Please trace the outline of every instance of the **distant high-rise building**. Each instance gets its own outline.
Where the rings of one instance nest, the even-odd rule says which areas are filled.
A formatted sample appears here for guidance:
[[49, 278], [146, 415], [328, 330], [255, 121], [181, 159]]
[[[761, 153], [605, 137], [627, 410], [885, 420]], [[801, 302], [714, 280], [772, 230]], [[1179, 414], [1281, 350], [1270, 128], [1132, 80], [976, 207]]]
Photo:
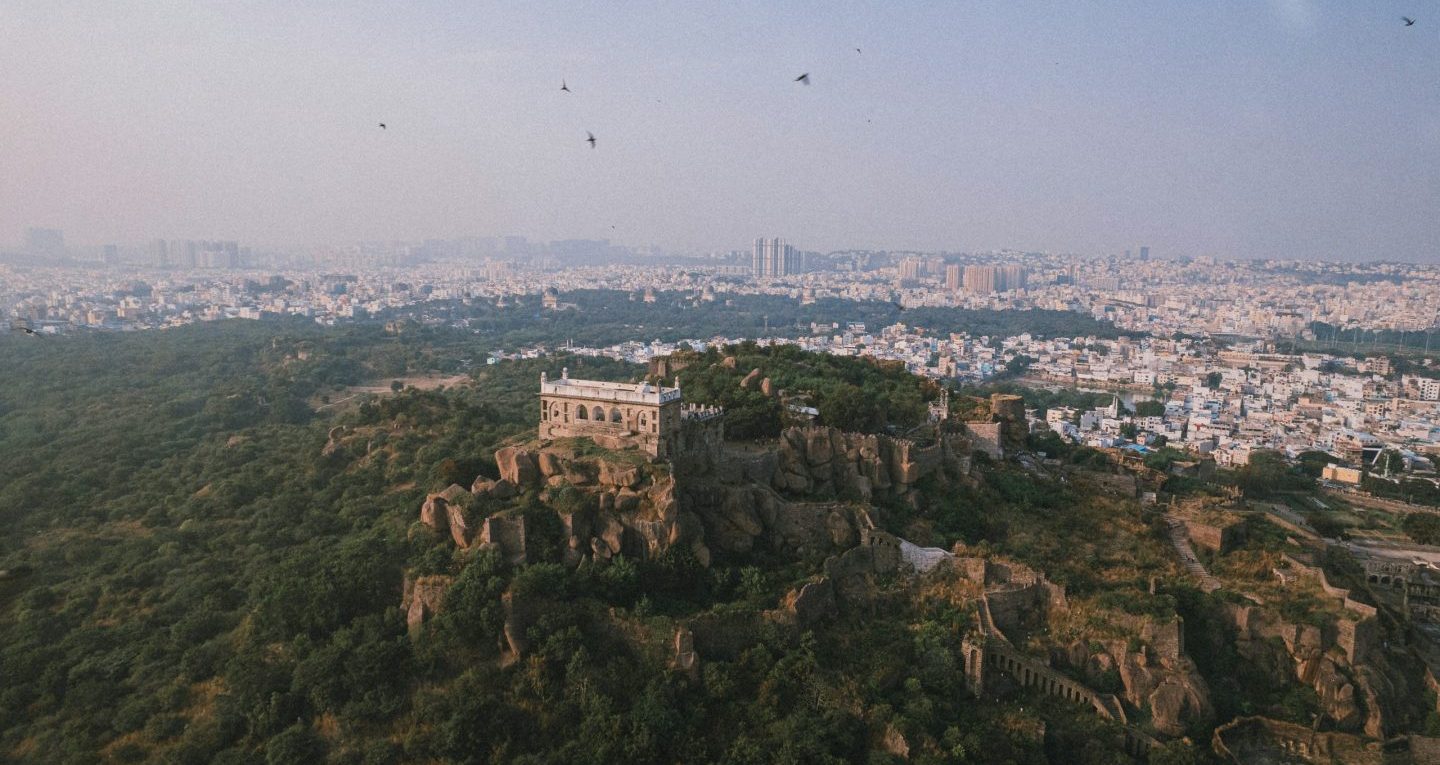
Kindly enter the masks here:
[[155, 239], [150, 242], [149, 252], [150, 264], [154, 267], [163, 269], [171, 266], [169, 255], [169, 249], [166, 240], [162, 239]]
[[1148, 261], [1150, 258], [1150, 250], [1149, 246], [1141, 246], [1139, 249], [1141, 261]]
[[916, 280], [920, 278], [924, 272], [924, 262], [920, 257], [905, 257], [901, 262], [899, 268], [901, 280]]
[[988, 294], [1013, 290], [1024, 289], [1027, 284], [1027, 270], [1019, 264], [1008, 264], [1000, 266], [978, 265], [965, 267], [963, 285], [966, 292], [973, 294]]
[[1000, 268], [1000, 276], [997, 280], [996, 289], [1002, 291], [1025, 289], [1027, 282], [1027, 271], [1023, 266], [1016, 264], [1009, 264]]
[[65, 248], [63, 232], [57, 229], [31, 227], [26, 230], [25, 248], [28, 254], [57, 259], [65, 255]]
[[962, 289], [963, 283], [963, 269], [961, 264], [956, 263], [946, 264], [945, 271], [945, 283], [946, 289], [952, 292], [958, 292]]
[[800, 260], [794, 248], [778, 238], [757, 238], [752, 253], [752, 273], [756, 278], [777, 277], [798, 273], [801, 269]]
[[973, 265], [965, 267], [963, 285], [966, 293], [983, 295], [992, 293], [996, 291], [996, 268], [992, 266]]
[[198, 267], [198, 255], [199, 249], [196, 242], [192, 240], [172, 240], [169, 245], [168, 252], [171, 264], [176, 267], [191, 269]]

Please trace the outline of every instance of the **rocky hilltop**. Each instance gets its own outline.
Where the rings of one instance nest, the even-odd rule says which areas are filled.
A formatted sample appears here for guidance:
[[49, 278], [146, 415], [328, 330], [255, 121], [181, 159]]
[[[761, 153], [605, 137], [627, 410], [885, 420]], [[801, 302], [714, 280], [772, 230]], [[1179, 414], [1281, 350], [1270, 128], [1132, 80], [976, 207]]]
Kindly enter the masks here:
[[563, 529], [562, 561], [570, 565], [622, 555], [636, 559], [656, 558], [679, 546], [708, 567], [714, 552], [745, 553], [760, 547], [802, 556], [842, 551], [857, 544], [862, 530], [875, 527], [868, 502], [881, 492], [919, 505], [916, 483], [928, 478], [941, 482], [966, 480], [970, 469], [969, 440], [961, 434], [950, 435], [929, 446], [887, 436], [845, 433], [833, 428], [814, 426], [787, 428], [773, 449], [738, 450], [688, 462], [682, 472], [670, 463], [645, 460], [634, 452], [603, 450], [580, 438], [548, 442], [526, 441], [496, 451], [497, 479], [479, 478], [468, 488], [456, 485], [428, 496], [420, 510], [421, 523], [449, 537], [461, 548], [496, 546], [514, 564], [545, 558], [537, 548], [537, 510], [551, 514]]
[[[580, 572], [684, 559], [689, 572], [750, 566], [757, 560], [786, 570], [785, 591], [741, 608], [704, 609], [669, 622], [659, 649], [652, 629], [615, 607], [588, 615], [592, 630], [637, 655], [661, 653], [666, 668], [699, 683], [706, 662], [740, 662], [760, 634], [803, 635], [938, 594], [946, 609], [966, 615], [948, 639], [962, 649], [967, 687], [974, 696], [1036, 692], [1084, 706], [1124, 735], [1115, 744], [1136, 755], [1217, 724], [1216, 666], [1235, 667], [1281, 694], [1297, 688], [1313, 694], [1317, 724], [1378, 739], [1419, 724], [1425, 683], [1388, 649], [1381, 619], [1308, 568], [1341, 617], [1284, 618], [1280, 606], [1234, 592], [1200, 595], [1206, 612], [1181, 611], [1156, 580], [1184, 581], [1187, 568], [1172, 557], [1152, 564], [1149, 581], [1093, 581], [1074, 598], [1040, 571], [988, 546], [919, 547], [896, 534], [928, 534], [929, 513], [958, 512], [954, 496], [1003, 500], [1005, 493], [1064, 490], [1068, 478], [1083, 492], [1096, 483], [1130, 481], [1104, 507], [1096, 537], [1111, 533], [1123, 513], [1134, 550], [1173, 555], [1162, 514], [1135, 503], [1135, 477], [1119, 468], [1083, 472], [1024, 452], [1024, 403], [1016, 396], [994, 396], [985, 422], [936, 422], [912, 430], [916, 437], [853, 432], [811, 422], [784, 427], [773, 440], [724, 441], [713, 406], [687, 410], [711, 428], [699, 437], [677, 428], [687, 446], [661, 457], [586, 436], [512, 440], [494, 453], [494, 472], [428, 495], [419, 509], [419, 524], [457, 551], [456, 562], [485, 551], [512, 567], [546, 564]], [[505, 667], [530, 653], [536, 622], [560, 603], [555, 594], [511, 586], [502, 597], [503, 626], [495, 637]], [[446, 594], [459, 578], [451, 573], [407, 577], [402, 601], [413, 638], [423, 639], [427, 621], [444, 611]], [[1221, 556], [1236, 551], [1245, 540], [1240, 519], [1221, 529], [1198, 516], [1182, 526], [1186, 537]], [[880, 746], [893, 755], [938, 746], [886, 723]], [[739, 378], [739, 387], [773, 403], [783, 394], [756, 370]], [[1186, 633], [1202, 636], [1205, 671], [1186, 648]], [[1277, 728], [1258, 723], [1235, 734], [1241, 742]], [[1093, 537], [1078, 554], [1096, 555], [1101, 545]], [[1060, 525], [1072, 508], [1049, 505]], [[1030, 534], [1054, 532], [1031, 524]]]

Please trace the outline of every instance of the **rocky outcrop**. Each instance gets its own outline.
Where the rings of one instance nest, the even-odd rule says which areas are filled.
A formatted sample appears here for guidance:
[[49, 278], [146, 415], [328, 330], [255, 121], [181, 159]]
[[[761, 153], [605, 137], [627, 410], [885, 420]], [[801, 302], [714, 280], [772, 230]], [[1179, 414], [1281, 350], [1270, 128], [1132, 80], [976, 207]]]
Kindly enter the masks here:
[[513, 591], [507, 591], [501, 597], [504, 613], [502, 648], [507, 660], [512, 661], [526, 656], [531, 643], [527, 634], [543, 609], [530, 599], [518, 595]]
[[1188, 722], [1206, 722], [1213, 717], [1214, 711], [1210, 701], [1208, 687], [1189, 657], [1160, 657], [1152, 650], [1129, 651], [1117, 646], [1110, 649], [1121, 654], [1116, 662], [1119, 675], [1124, 687], [1123, 696], [1126, 702], [1137, 708], [1149, 708], [1155, 730], [1170, 736], [1184, 735]]
[[1326, 716], [1337, 729], [1360, 732], [1375, 738], [1384, 738], [1424, 713], [1414, 702], [1424, 692], [1421, 674], [1391, 665], [1388, 655], [1365, 647], [1354, 648], [1357, 633], [1366, 634], [1374, 627], [1372, 617], [1358, 624], [1345, 619], [1324, 626], [1287, 622], [1275, 610], [1262, 606], [1227, 604], [1223, 612], [1228, 626], [1233, 629], [1236, 652], [1279, 684], [1297, 681], [1315, 690]]
[[453, 576], [433, 575], [412, 579], [406, 576], [403, 585], [402, 608], [405, 612], [408, 631], [412, 639], [417, 639], [422, 632], [424, 623], [440, 612], [445, 594], [453, 583]]
[[673, 641], [673, 654], [671, 662], [671, 668], [686, 675], [693, 680], [700, 677], [700, 658], [694, 647], [694, 633], [688, 628], [681, 626], [676, 629]]
[[776, 489], [791, 494], [809, 494], [867, 501], [876, 493], [908, 494], [921, 479], [930, 476], [961, 478], [968, 470], [969, 439], [953, 434], [946, 435], [937, 443], [926, 446], [907, 440], [872, 434], [847, 433], [831, 427], [809, 426], [787, 428], [780, 438], [776, 470], [770, 482]]
[[[593, 452], [562, 443], [508, 445], [495, 453], [499, 479], [477, 478], [468, 491], [458, 485], [426, 498], [420, 520], [440, 532], [449, 531], [456, 545], [496, 547], [513, 564], [533, 560], [534, 518], [504, 509], [517, 496], [532, 496], [555, 512], [565, 530], [560, 558], [569, 565], [615, 557], [652, 558], [676, 548], [684, 549], [708, 566], [715, 551], [745, 555], [760, 547], [791, 556], [821, 559], [854, 548], [871, 522], [842, 500], [867, 500], [877, 492], [897, 493], [912, 503], [918, 502], [915, 484], [924, 479], [969, 480], [969, 440], [950, 433], [931, 446], [879, 435], [851, 434], [823, 426], [787, 429], [778, 449], [756, 453], [719, 450], [698, 469], [686, 469], [683, 482], [676, 479], [671, 465], [654, 462], [633, 451]], [[842, 593], [845, 585], [835, 580], [831, 585]]]
[[758, 367], [750, 371], [739, 383], [739, 387], [743, 389], [751, 389], [759, 382], [761, 375], [761, 371]]
[[461, 547], [468, 547], [475, 534], [468, 517], [465, 502], [471, 495], [464, 487], [453, 484], [444, 491], [428, 495], [421, 508], [420, 519], [423, 524], [443, 534], [448, 531], [457, 545]]
[[533, 484], [539, 476], [539, 471], [532, 453], [522, 448], [514, 446], [508, 446], [497, 451], [495, 455], [501, 478], [516, 486], [528, 486]]
[[824, 577], [832, 582], [838, 600], [855, 604], [870, 604], [879, 592], [875, 582], [876, 577], [898, 573], [903, 560], [900, 552], [899, 539], [883, 531], [868, 531], [858, 545], [825, 560], [823, 567]]
[[910, 752], [910, 746], [902, 732], [891, 722], [887, 724], [881, 740], [881, 746], [884, 751], [894, 757], [908, 760]]
[[792, 615], [799, 626], [804, 628], [833, 617], [838, 613], [833, 586], [828, 578], [822, 577], [816, 581], [810, 582], [788, 593], [783, 602], [783, 608]]

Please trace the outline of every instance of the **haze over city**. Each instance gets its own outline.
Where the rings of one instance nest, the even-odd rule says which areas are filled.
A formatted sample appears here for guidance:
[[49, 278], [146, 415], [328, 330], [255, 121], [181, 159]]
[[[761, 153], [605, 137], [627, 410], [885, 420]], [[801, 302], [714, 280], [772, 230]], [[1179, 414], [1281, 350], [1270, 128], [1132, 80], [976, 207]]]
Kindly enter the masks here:
[[815, 250], [850, 248], [1117, 252], [1145, 241], [1165, 256], [1436, 260], [1440, 202], [1440, 21], [1405, 3], [1280, 2], [951, 5], [773, 4], [506, 4], [428, 3], [363, 5], [98, 3], [62, 6], [25, 0], [0, 6], [0, 244], [20, 242], [27, 226], [57, 227], [74, 244], [139, 243], [155, 238], [224, 238], [282, 247], [341, 241], [518, 234], [542, 239], [601, 238], [680, 251], [745, 248], [758, 231], [779, 231]]

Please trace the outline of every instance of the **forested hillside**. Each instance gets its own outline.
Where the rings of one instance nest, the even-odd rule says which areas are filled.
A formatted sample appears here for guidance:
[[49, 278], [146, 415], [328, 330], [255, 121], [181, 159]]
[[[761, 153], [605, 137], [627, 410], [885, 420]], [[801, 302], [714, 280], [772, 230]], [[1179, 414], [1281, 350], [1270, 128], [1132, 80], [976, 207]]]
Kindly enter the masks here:
[[[815, 576], [819, 560], [761, 550], [718, 557], [708, 568], [684, 553], [562, 567], [556, 547], [517, 568], [491, 552], [459, 548], [416, 521], [426, 493], [495, 473], [494, 449], [532, 431], [539, 373], [633, 380], [644, 370], [608, 361], [573, 357], [476, 366], [456, 385], [389, 394], [390, 381], [430, 372], [455, 373], [487, 350], [468, 332], [413, 327], [396, 337], [376, 327], [321, 329], [303, 323], [231, 322], [141, 334], [0, 339], [0, 570], [0, 759], [17, 762], [348, 763], [451, 762], [899, 762], [897, 740], [920, 762], [1126, 762], [1102, 720], [1057, 700], [1025, 697], [977, 703], [964, 693], [958, 637], [973, 620], [948, 582], [921, 587], [881, 578], [870, 610], [837, 615], [821, 629], [780, 628], [772, 619], [787, 593]], [[1167, 568], [1145, 526], [1107, 501], [997, 464], [968, 489], [921, 486], [925, 511], [899, 501], [882, 509], [887, 527], [922, 544], [976, 543], [1042, 565], [1093, 609], [1169, 614], [1171, 600], [1144, 594], [1145, 577]], [[741, 347], [733, 369], [700, 363], [684, 373], [688, 399], [728, 404], [747, 365], [815, 398], [823, 422], [875, 432], [903, 429], [922, 417], [928, 383], [868, 361]], [[413, 640], [400, 607], [406, 576], [455, 576], [441, 613]], [[710, 652], [693, 675], [674, 670], [672, 638], [682, 621], [720, 625], [735, 645]], [[538, 603], [524, 658], [508, 664], [497, 642], [510, 596]], [[388, 392], [356, 395], [361, 382]], [[531, 513], [532, 493], [515, 510]]]

